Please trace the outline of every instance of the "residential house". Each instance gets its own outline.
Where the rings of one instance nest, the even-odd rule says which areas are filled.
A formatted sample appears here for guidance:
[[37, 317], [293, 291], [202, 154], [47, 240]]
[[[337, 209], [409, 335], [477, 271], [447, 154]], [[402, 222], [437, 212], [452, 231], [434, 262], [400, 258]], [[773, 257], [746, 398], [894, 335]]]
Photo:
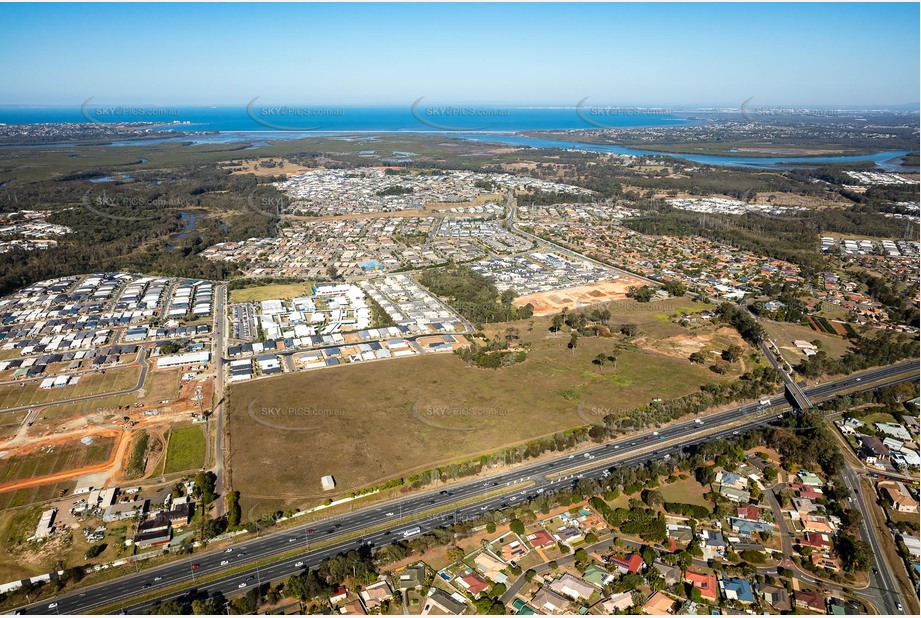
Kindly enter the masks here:
[[389, 584], [386, 580], [382, 580], [366, 587], [361, 591], [360, 596], [367, 610], [372, 611], [377, 609], [381, 606], [383, 602], [391, 600], [393, 596], [391, 588]]
[[543, 587], [535, 594], [529, 602], [530, 605], [541, 612], [549, 614], [559, 614], [566, 613], [571, 602], [565, 597], [555, 592], [547, 587]]
[[700, 591], [701, 596], [705, 601], [716, 602], [718, 595], [718, 584], [715, 576], [709, 574], [699, 573], [689, 570], [685, 572], [685, 582], [690, 583], [695, 588]]
[[517, 560], [527, 555], [528, 551], [526, 547], [519, 540], [515, 540], [501, 547], [501, 556], [502, 560], [508, 563], [514, 560]]
[[739, 519], [756, 522], [761, 521], [761, 516], [760, 509], [757, 505], [751, 504], [747, 504], [736, 509], [737, 517]]
[[552, 590], [568, 597], [574, 600], [586, 600], [595, 592], [595, 588], [586, 582], [567, 573], [560, 576], [549, 585]]
[[761, 586], [761, 593], [764, 601], [777, 611], [789, 611], [793, 608], [791, 608], [789, 596], [786, 589], [782, 587], [767, 585]]
[[473, 572], [470, 572], [465, 575], [455, 578], [455, 582], [462, 588], [474, 596], [474, 598], [479, 598], [479, 595], [490, 588], [490, 584]]
[[331, 604], [335, 604], [345, 600], [348, 595], [348, 589], [344, 586], [340, 585], [333, 593], [330, 597], [329, 600]]
[[827, 569], [836, 573], [841, 571], [842, 567], [841, 561], [836, 557], [831, 557], [817, 553], [813, 553], [810, 557], [812, 564], [817, 567]]
[[606, 614], [612, 615], [618, 612], [626, 610], [633, 606], [632, 593], [628, 591], [623, 593], [615, 594], [602, 602], [602, 606]]
[[643, 613], [649, 615], [669, 615], [674, 613], [676, 603], [671, 597], [660, 591], [650, 596], [646, 603], [641, 607]]
[[615, 580], [615, 577], [604, 569], [593, 563], [586, 568], [583, 574], [583, 579], [593, 585], [599, 588], [602, 588]]
[[732, 600], [747, 604], [755, 602], [754, 594], [750, 583], [744, 579], [738, 578], [721, 579], [719, 585], [724, 598], [728, 600]]
[[826, 610], [825, 601], [825, 596], [820, 592], [809, 590], [794, 591], [794, 598], [795, 606], [798, 608], [825, 614]]
[[526, 536], [526, 539], [532, 548], [553, 548], [557, 543], [549, 533], [542, 529]]
[[400, 590], [417, 589], [421, 589], [426, 580], [426, 573], [424, 565], [414, 565], [406, 567], [400, 575], [398, 585]]
[[502, 571], [506, 565], [502, 562], [487, 552], [483, 551], [478, 554], [474, 559], [475, 567], [488, 579], [497, 583], [503, 583], [507, 580], [507, 576]]
[[366, 615], [366, 612], [360, 600], [356, 599], [348, 603], [347, 603], [340, 608], [339, 611], [341, 615]]
[[644, 563], [642, 556], [636, 553], [633, 553], [624, 558], [611, 557], [611, 563], [615, 564], [620, 574], [636, 573], [643, 567]]
[[668, 565], [660, 561], [655, 561], [652, 565], [653, 568], [657, 570], [667, 586], [673, 586], [681, 581], [681, 568], [677, 566]]
[[452, 595], [438, 588], [432, 587], [429, 591], [422, 609], [421, 615], [460, 615], [467, 609], [467, 605], [462, 596], [458, 593]]
[[878, 437], [864, 435], [860, 437], [861, 444], [860, 453], [866, 463], [871, 464], [878, 464], [889, 460], [891, 455], [888, 449]]
[[911, 495], [904, 483], [892, 481], [879, 482], [880, 493], [889, 504], [894, 511], [906, 513], [919, 513], [919, 504]]

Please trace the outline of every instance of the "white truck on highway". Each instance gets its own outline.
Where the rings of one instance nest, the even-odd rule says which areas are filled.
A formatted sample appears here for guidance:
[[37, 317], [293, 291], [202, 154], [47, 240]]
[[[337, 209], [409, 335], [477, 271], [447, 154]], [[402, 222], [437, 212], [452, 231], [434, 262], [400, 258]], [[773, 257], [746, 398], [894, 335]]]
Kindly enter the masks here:
[[421, 528], [417, 526], [403, 531], [402, 534], [404, 538], [408, 538], [416, 535], [421, 534]]

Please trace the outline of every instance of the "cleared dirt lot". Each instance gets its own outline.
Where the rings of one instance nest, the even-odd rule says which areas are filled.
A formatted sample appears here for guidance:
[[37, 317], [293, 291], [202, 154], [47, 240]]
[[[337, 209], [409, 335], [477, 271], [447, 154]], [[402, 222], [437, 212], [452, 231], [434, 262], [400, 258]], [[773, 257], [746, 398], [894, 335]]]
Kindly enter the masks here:
[[545, 316], [560, 312], [564, 308], [574, 309], [580, 307], [586, 307], [609, 301], [627, 299], [627, 292], [630, 286], [643, 286], [641, 281], [625, 278], [604, 281], [589, 285], [571, 287], [552, 291], [520, 296], [513, 301], [513, 305], [520, 307], [530, 303], [534, 309], [534, 316]]

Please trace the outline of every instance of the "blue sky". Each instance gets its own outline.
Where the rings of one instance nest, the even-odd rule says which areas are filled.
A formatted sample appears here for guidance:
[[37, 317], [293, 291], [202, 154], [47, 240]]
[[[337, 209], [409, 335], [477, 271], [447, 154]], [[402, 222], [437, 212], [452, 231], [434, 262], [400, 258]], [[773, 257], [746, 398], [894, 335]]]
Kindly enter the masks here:
[[406, 4], [400, 5], [178, 4], [0, 4], [0, 104], [78, 105], [92, 95], [97, 103], [149, 105], [242, 105], [258, 95], [261, 102], [354, 105], [406, 105], [418, 98], [454, 104], [573, 105], [588, 96], [593, 104], [684, 106], [735, 105], [752, 96], [752, 105], [895, 105], [919, 101], [919, 4], [605, 4]]

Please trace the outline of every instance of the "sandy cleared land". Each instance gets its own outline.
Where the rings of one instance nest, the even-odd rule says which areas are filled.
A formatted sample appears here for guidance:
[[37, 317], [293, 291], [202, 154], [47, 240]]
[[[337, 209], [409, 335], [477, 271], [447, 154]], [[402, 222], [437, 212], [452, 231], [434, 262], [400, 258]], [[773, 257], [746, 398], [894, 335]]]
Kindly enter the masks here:
[[578, 286], [551, 291], [520, 296], [513, 301], [513, 305], [520, 307], [530, 303], [534, 308], [534, 315], [539, 317], [558, 313], [564, 308], [572, 309], [589, 306], [605, 302], [626, 299], [629, 287], [644, 285], [639, 280], [622, 277], [588, 285]]

